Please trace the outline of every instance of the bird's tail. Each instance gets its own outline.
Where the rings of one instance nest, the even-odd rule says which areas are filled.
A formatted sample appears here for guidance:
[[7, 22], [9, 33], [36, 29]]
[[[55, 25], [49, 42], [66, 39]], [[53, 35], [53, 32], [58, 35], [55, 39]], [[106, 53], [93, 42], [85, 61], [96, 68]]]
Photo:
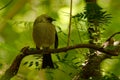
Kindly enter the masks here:
[[[49, 53], [46, 54], [44, 51], [45, 50], [49, 49], [49, 47], [43, 47], [43, 57], [42, 62], [42, 66], [43, 70], [45, 68], [54, 68], [53, 62], [52, 59], [51, 54]], [[40, 50], [40, 48], [36, 46], [36, 49], [39, 50]]]
[[51, 54], [43, 54], [43, 55], [42, 68], [54, 68], [53, 62], [51, 56]]

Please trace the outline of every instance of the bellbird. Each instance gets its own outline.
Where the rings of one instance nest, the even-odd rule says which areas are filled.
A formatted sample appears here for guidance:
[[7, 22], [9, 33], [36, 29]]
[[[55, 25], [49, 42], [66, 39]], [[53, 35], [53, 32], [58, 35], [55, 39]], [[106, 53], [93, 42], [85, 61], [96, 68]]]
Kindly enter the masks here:
[[33, 26], [33, 38], [34, 42], [36, 45], [36, 49], [41, 49], [42, 47], [43, 51], [43, 55], [42, 64], [42, 68], [48, 68], [46, 67], [50, 68], [54, 68], [53, 62], [52, 61], [51, 54], [47, 53], [46, 55], [44, 52], [44, 50], [49, 49], [51, 45], [52, 46], [54, 43], [54, 48], [57, 48], [58, 46], [58, 38], [57, 33], [55, 27], [52, 23], [53, 20], [54, 22], [54, 19], [45, 14], [38, 16], [35, 20]]

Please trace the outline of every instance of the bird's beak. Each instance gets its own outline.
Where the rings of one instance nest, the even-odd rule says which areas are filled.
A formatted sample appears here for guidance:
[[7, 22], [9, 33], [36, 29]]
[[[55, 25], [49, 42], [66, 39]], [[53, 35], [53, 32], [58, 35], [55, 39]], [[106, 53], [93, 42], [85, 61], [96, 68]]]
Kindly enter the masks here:
[[56, 20], [50, 17], [47, 19], [50, 21], [56, 21]]
[[56, 20], [52, 18], [52, 21], [56, 21]]

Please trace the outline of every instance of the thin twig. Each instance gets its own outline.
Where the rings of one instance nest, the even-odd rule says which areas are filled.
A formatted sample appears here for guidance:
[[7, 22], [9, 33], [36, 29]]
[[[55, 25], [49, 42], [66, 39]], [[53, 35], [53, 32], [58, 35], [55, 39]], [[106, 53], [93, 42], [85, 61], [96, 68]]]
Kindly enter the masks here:
[[70, 42], [70, 38], [71, 28], [71, 24], [72, 12], [72, 0], [71, 0], [70, 5], [70, 15], [69, 26], [68, 37], [68, 41], [67, 46], [69, 46]]
[[117, 32], [113, 34], [105, 41], [108, 41], [115, 36], [115, 35], [120, 34], [120, 32]]
[[7, 4], [0, 8], [0, 10], [4, 9], [6, 7], [11, 3], [12, 3], [13, 0], [10, 0]]

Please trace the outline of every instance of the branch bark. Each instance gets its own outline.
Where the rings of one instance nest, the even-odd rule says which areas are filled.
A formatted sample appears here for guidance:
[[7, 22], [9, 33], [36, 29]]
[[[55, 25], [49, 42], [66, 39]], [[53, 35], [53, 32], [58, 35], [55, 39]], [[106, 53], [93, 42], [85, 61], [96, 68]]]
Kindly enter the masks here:
[[[44, 51], [46, 52], [52, 53], [52, 54], [56, 53], [65, 52], [69, 50], [80, 48], [89, 48], [100, 51], [101, 52], [105, 53], [112, 56], [118, 56], [118, 54], [112, 52], [104, 49], [102, 47], [92, 44], [77, 44], [79, 45], [75, 45], [67, 47], [66, 47], [55, 49], [51, 49]], [[43, 50], [29, 50], [29, 49], [25, 51], [24, 54], [28, 55], [37, 54], [41, 54], [39, 53], [43, 52]]]
[[[18, 55], [17, 56], [14, 60], [11, 66], [7, 69], [5, 73], [1, 78], [0, 80], [9, 80], [16, 75], [19, 69], [20, 64], [22, 60], [25, 56], [37, 54], [42, 54], [43, 50], [36, 50], [32, 48], [26, 47], [24, 47], [21, 51], [22, 53]], [[105, 53], [112, 56], [118, 56], [118, 54], [116, 54], [110, 51], [108, 51], [104, 49], [99, 46], [92, 44], [79, 44], [77, 45], [66, 47], [55, 49], [50, 49], [45, 51], [45, 52], [49, 53], [47, 52], [55, 54], [58, 53], [62, 52], [66, 52], [73, 49], [84, 48], [89, 48], [100, 51], [101, 52]]]

